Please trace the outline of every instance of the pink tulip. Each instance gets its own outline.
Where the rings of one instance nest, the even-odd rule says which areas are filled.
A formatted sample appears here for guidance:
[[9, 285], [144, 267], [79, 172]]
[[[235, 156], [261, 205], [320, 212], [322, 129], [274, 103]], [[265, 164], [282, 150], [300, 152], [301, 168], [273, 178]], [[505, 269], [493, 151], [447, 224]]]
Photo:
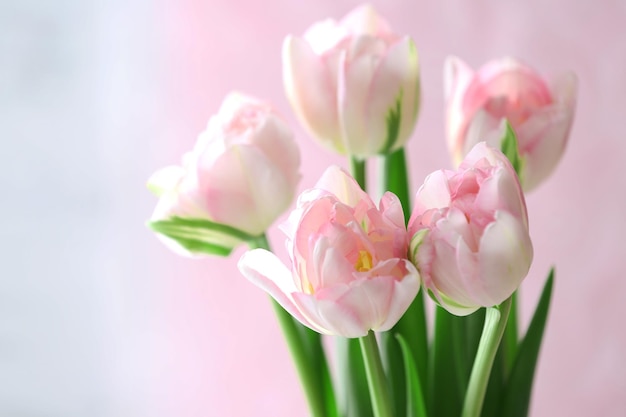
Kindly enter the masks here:
[[412, 133], [417, 117], [419, 102], [419, 73], [417, 52], [413, 41], [408, 37], [401, 37], [393, 33], [387, 23], [369, 6], [361, 6], [351, 12], [339, 22], [328, 20], [314, 24], [302, 37], [287, 36], [283, 46], [283, 70], [286, 93], [298, 117], [312, 135], [328, 148], [342, 154], [365, 157], [401, 148]]
[[501, 136], [500, 124], [504, 118], [508, 119], [517, 135], [519, 150], [523, 163], [520, 179], [525, 190], [532, 189], [549, 176], [556, 166], [564, 151], [574, 116], [577, 83], [575, 75], [570, 72], [562, 74], [549, 84], [534, 70], [511, 58], [491, 61], [475, 72], [458, 58], [452, 57], [447, 60], [444, 71], [447, 102], [447, 131], [449, 148], [457, 162], [478, 142], [485, 141], [498, 149]]
[[[230, 226], [253, 236], [261, 235], [292, 202], [300, 176], [299, 172], [300, 156], [290, 128], [268, 104], [240, 94], [231, 93], [225, 99], [217, 115], [211, 117], [206, 130], [201, 133], [193, 150], [184, 156], [183, 165], [164, 168], [153, 175], [149, 181], [149, 187], [161, 196], [151, 220], [167, 219], [175, 216], [183, 218], [202, 219]], [[231, 246], [241, 242], [223, 235], [209, 237], [205, 232], [201, 239], [215, 240], [217, 244]]]
[[490, 307], [499, 304], [508, 298], [518, 287], [530, 268], [533, 251], [528, 229], [528, 221], [525, 201], [517, 176], [508, 160], [500, 151], [489, 147], [484, 143], [479, 143], [468, 154], [457, 171], [441, 170], [429, 175], [417, 193], [414, 210], [409, 223], [409, 235], [413, 237], [411, 244], [412, 257], [422, 277], [423, 285], [437, 302], [451, 313], [458, 315], [467, 315], [482, 307]]
[[336, 167], [329, 167], [314, 189], [306, 191], [300, 196], [297, 207], [283, 227], [292, 264], [291, 271], [271, 252], [258, 248], [243, 255], [239, 263], [239, 269], [248, 279], [266, 291], [297, 319], [305, 325], [321, 333], [353, 338], [365, 336], [370, 329], [380, 331], [388, 330], [399, 320], [419, 291], [420, 281], [416, 268], [407, 260], [408, 238], [404, 224], [402, 208], [397, 196], [386, 192], [377, 208], [369, 197], [348, 174]]

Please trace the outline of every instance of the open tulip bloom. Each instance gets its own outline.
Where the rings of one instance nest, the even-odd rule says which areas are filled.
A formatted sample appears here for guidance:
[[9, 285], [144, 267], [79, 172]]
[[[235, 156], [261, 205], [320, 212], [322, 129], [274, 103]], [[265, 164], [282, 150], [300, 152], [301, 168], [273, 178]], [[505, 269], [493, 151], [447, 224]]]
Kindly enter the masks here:
[[416, 267], [407, 260], [408, 240], [402, 208], [396, 196], [386, 192], [377, 208], [352, 177], [338, 167], [329, 167], [314, 189], [305, 192], [300, 196], [297, 209], [293, 212], [284, 227], [292, 265], [291, 270], [284, 266], [275, 255], [265, 249], [256, 249], [245, 254], [239, 262], [239, 268], [248, 279], [267, 291], [288, 311], [303, 324], [321, 333], [353, 338], [366, 336], [370, 330], [380, 331], [389, 330], [406, 311], [420, 288], [420, 280]]
[[[328, 167], [314, 187], [301, 193], [292, 212], [281, 226], [290, 260], [286, 265], [273, 252], [264, 233], [293, 202], [299, 180], [300, 155], [290, 127], [268, 103], [237, 93], [229, 94], [181, 165], [161, 169], [150, 178], [148, 186], [159, 198], [149, 225], [174, 252], [188, 256], [213, 255], [228, 256], [235, 247], [246, 243], [250, 249], [238, 261], [240, 273], [271, 296], [313, 417], [523, 417], [528, 414], [533, 378], [549, 308], [553, 277], [550, 273], [528, 329], [521, 338], [517, 330], [516, 292], [529, 271], [534, 254], [524, 193], [544, 180], [554, 169], [563, 152], [573, 120], [577, 78], [568, 72], [549, 83], [527, 66], [512, 58], [492, 61], [476, 72], [456, 57], [445, 62], [447, 143], [459, 167], [435, 171], [424, 180], [411, 205], [404, 145], [414, 129], [419, 103], [419, 82], [416, 47], [409, 37], [395, 34], [388, 23], [370, 6], [361, 6], [339, 21], [329, 20], [314, 25], [301, 37], [287, 36], [283, 46], [283, 82], [294, 111], [314, 140], [350, 158], [350, 173], [336, 166]], [[366, 162], [377, 155], [383, 156], [382, 197], [377, 205], [366, 191]], [[335, 370], [330, 368], [323, 336], [336, 338]], [[433, 302], [434, 320], [428, 319], [426, 302]]]

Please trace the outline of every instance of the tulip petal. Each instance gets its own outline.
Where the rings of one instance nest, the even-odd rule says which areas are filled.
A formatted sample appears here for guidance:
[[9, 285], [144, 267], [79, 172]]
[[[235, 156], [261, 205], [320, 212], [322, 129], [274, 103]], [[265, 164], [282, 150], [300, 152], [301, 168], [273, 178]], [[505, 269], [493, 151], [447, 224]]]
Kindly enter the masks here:
[[405, 223], [403, 210], [402, 205], [399, 199], [396, 195], [391, 192], [385, 192], [382, 197], [379, 203], [379, 209], [383, 217], [389, 221], [395, 226], [399, 228], [404, 228]]
[[448, 182], [448, 173], [443, 170], [438, 170], [428, 175], [423, 184], [419, 189], [415, 198], [415, 203], [414, 214], [418, 213], [421, 214], [427, 210], [435, 208], [439, 208], [448, 207], [451, 202], [451, 194]]
[[359, 317], [352, 311], [334, 301], [349, 290], [349, 285], [333, 286], [328, 289], [324, 289], [320, 297], [320, 293], [312, 295], [301, 293], [293, 293], [294, 301], [302, 313], [313, 326], [318, 331], [323, 334], [336, 335], [347, 337], [359, 337], [363, 336], [367, 333]]
[[576, 89], [577, 81], [574, 73], [565, 73], [555, 81], [553, 91], [557, 102], [551, 106], [545, 107], [534, 113], [532, 117], [519, 127], [518, 134], [520, 145], [525, 157], [525, 163], [523, 181], [524, 189], [528, 191], [534, 188], [552, 173], [561, 158], [568, 139], [574, 116], [575, 111]]
[[336, 81], [332, 79], [330, 71], [305, 40], [288, 35], [283, 44], [283, 75], [286, 93], [295, 111], [303, 125], [329, 149], [341, 151], [341, 136], [337, 116]]
[[341, 19], [340, 24], [343, 27], [349, 30], [352, 34], [356, 35], [383, 36], [387, 36], [391, 35], [391, 30], [388, 23], [383, 18], [379, 16], [374, 8], [368, 4], [364, 4], [354, 9]]
[[516, 174], [508, 164], [498, 168], [487, 178], [482, 183], [479, 191], [476, 196], [475, 203], [475, 207], [480, 210], [486, 212], [497, 210], [505, 210], [513, 214], [527, 223], [527, 214], [525, 202]]
[[[365, 117], [367, 124], [367, 133], [370, 137], [369, 142], [378, 144], [374, 152], [386, 152], [400, 148], [411, 135], [416, 122], [419, 108], [420, 89], [419, 78], [419, 66], [417, 50], [414, 42], [411, 38], [407, 37], [391, 45], [387, 53], [380, 62], [372, 79], [366, 102], [367, 106]], [[399, 122], [398, 127], [390, 126], [392, 121]]]
[[356, 243], [350, 234], [345, 232], [345, 227], [344, 232], [339, 234], [338, 240], [332, 241], [328, 237], [323, 237], [316, 239], [311, 252], [308, 258], [310, 262], [306, 263], [315, 266], [315, 273], [310, 275], [311, 281], [316, 280], [320, 282], [312, 282], [315, 288], [328, 288], [336, 285], [340, 285], [346, 283], [346, 278], [351, 276], [354, 271], [354, 263], [350, 263], [347, 258], [347, 254], [358, 251]]
[[[406, 274], [400, 279], [394, 280], [393, 292], [391, 296], [391, 302], [387, 311], [385, 320], [374, 330], [381, 331], [386, 331], [393, 327], [400, 319], [409, 307], [419, 292], [421, 283], [420, 275], [416, 267], [406, 259], [397, 260], [393, 259], [386, 262], [388, 265], [396, 261], [401, 268], [406, 270]], [[382, 268], [386, 265], [384, 263], [378, 268]]]
[[[415, 267], [406, 260], [393, 259], [382, 263], [368, 273], [366, 277], [354, 280], [345, 285], [338, 285], [323, 289], [314, 296], [300, 293], [294, 294], [294, 300], [303, 313], [307, 316], [309, 321], [317, 323], [317, 327], [327, 329], [326, 333], [339, 335], [350, 338], [365, 336], [369, 330], [382, 331], [389, 330], [400, 318], [408, 308], [418, 292], [420, 286], [419, 275]], [[405, 269], [407, 273], [400, 279], [392, 275], [386, 275], [376, 276], [376, 274], [391, 269], [401, 270]], [[395, 267], [400, 261], [402, 268]]]
[[447, 310], [453, 314], [460, 315], [465, 315], [467, 310], [471, 308], [477, 309], [473, 301], [466, 292], [466, 287], [464, 278], [462, 275], [457, 262], [457, 248], [462, 247], [464, 244], [461, 236], [457, 236], [453, 245], [447, 242], [443, 239], [439, 239], [435, 232], [431, 231], [429, 238], [432, 241], [434, 249], [434, 256], [431, 268], [431, 285], [427, 286], [433, 293], [441, 305]]
[[480, 108], [475, 114], [468, 126], [467, 130], [464, 136], [462, 151], [464, 155], [468, 154], [477, 143], [484, 142], [491, 147], [498, 148], [500, 147], [500, 141], [502, 137], [502, 120], [493, 116]]
[[[267, 158], [268, 162], [280, 172], [287, 173], [298, 173], [300, 165], [300, 156], [298, 147], [294, 139], [293, 134], [289, 126], [281, 119], [277, 117], [271, 116], [265, 118], [256, 128], [255, 133], [249, 137], [254, 137], [254, 145], [260, 149]], [[301, 178], [299, 174], [287, 178], [291, 188], [295, 189]]]
[[463, 105], [463, 96], [473, 79], [475, 74], [473, 70], [463, 61], [459, 57], [451, 56], [446, 59], [444, 66], [444, 89], [446, 100], [446, 132], [448, 148], [452, 153], [457, 164], [462, 160], [463, 156], [462, 152], [463, 140], [466, 131], [467, 121], [472, 115], [467, 112]]
[[238, 263], [238, 267], [241, 273], [251, 282], [265, 291], [275, 299], [282, 307], [303, 324], [311, 327], [311, 324], [299, 310], [293, 302], [292, 295], [297, 289], [290, 272], [284, 264], [272, 253], [264, 249], [254, 249], [243, 254]]
[[[275, 168], [262, 152], [254, 146], [242, 145], [234, 145], [216, 159], [211, 169], [199, 174], [199, 192], [205, 199], [206, 210], [215, 221], [230, 225], [253, 235], [258, 235], [264, 232], [267, 227], [275, 218], [277, 214], [285, 210], [293, 198], [293, 188], [282, 172]], [[255, 217], [249, 214], [256, 213]]]
[[[379, 54], [385, 49], [382, 41], [371, 37], [361, 37], [353, 41], [352, 48], [357, 50], [361, 49], [372, 50], [364, 52], [351, 61], [347, 50], [340, 53], [337, 90], [339, 117], [343, 140], [343, 144], [350, 155], [362, 157], [376, 153], [379, 147], [379, 143], [371, 143], [371, 135], [367, 130], [369, 126], [364, 122], [367, 116], [366, 109], [370, 85], [378, 64], [374, 51], [376, 49], [380, 49]], [[378, 139], [381, 147], [384, 140], [384, 132], [379, 132]]]
[[533, 257], [533, 248], [526, 228], [516, 217], [505, 211], [498, 211], [495, 215], [495, 221], [486, 227], [481, 240], [479, 254], [480, 273], [484, 280], [485, 296], [489, 296], [491, 300], [491, 305], [498, 305], [511, 295], [518, 287], [527, 274]]
[[326, 169], [316, 184], [315, 188], [327, 191], [336, 197], [342, 203], [348, 206], [353, 207], [363, 200], [371, 202], [370, 197], [360, 187], [354, 178], [343, 169], [333, 165]]

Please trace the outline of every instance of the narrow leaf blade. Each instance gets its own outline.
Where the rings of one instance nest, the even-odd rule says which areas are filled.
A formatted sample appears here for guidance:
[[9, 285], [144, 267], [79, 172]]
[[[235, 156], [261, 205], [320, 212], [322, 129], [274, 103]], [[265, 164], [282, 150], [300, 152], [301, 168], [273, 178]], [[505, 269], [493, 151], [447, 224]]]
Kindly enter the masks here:
[[233, 227], [203, 219], [173, 217], [162, 220], [147, 222], [149, 228], [158, 233], [177, 242], [182, 247], [192, 253], [209, 255], [228, 256], [231, 252], [233, 248], [242, 243], [257, 238]]
[[405, 366], [407, 394], [406, 413], [407, 417], [427, 417], [426, 406], [420, 376], [418, 373], [418, 369], [412, 355], [411, 350], [406, 340], [399, 334], [396, 336], [401, 348]]
[[509, 122], [505, 120], [504, 125], [504, 133], [500, 143], [501, 143], [501, 150], [509, 160], [519, 177], [522, 178], [520, 176], [523, 164], [523, 160], [519, 153], [518, 143], [515, 132]]
[[534, 314], [526, 334], [519, 346], [518, 353], [507, 384], [503, 399], [502, 409], [500, 415], [504, 415], [510, 417], [526, 417], [528, 413], [534, 375], [535, 371], [549, 309], [553, 285], [554, 275], [554, 268], [550, 272]]

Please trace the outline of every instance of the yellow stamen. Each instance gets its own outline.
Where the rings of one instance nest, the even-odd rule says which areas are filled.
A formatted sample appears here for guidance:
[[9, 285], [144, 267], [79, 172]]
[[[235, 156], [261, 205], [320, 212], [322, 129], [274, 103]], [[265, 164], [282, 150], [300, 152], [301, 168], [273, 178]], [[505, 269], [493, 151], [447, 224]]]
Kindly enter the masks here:
[[372, 267], [372, 258], [371, 254], [367, 251], [363, 250], [359, 250], [359, 257], [356, 264], [355, 265], [355, 270], [359, 272], [364, 272], [369, 271]]
[[302, 284], [303, 289], [304, 293], [309, 294], [313, 294], [315, 291], [310, 281], [305, 277], [303, 277]]

